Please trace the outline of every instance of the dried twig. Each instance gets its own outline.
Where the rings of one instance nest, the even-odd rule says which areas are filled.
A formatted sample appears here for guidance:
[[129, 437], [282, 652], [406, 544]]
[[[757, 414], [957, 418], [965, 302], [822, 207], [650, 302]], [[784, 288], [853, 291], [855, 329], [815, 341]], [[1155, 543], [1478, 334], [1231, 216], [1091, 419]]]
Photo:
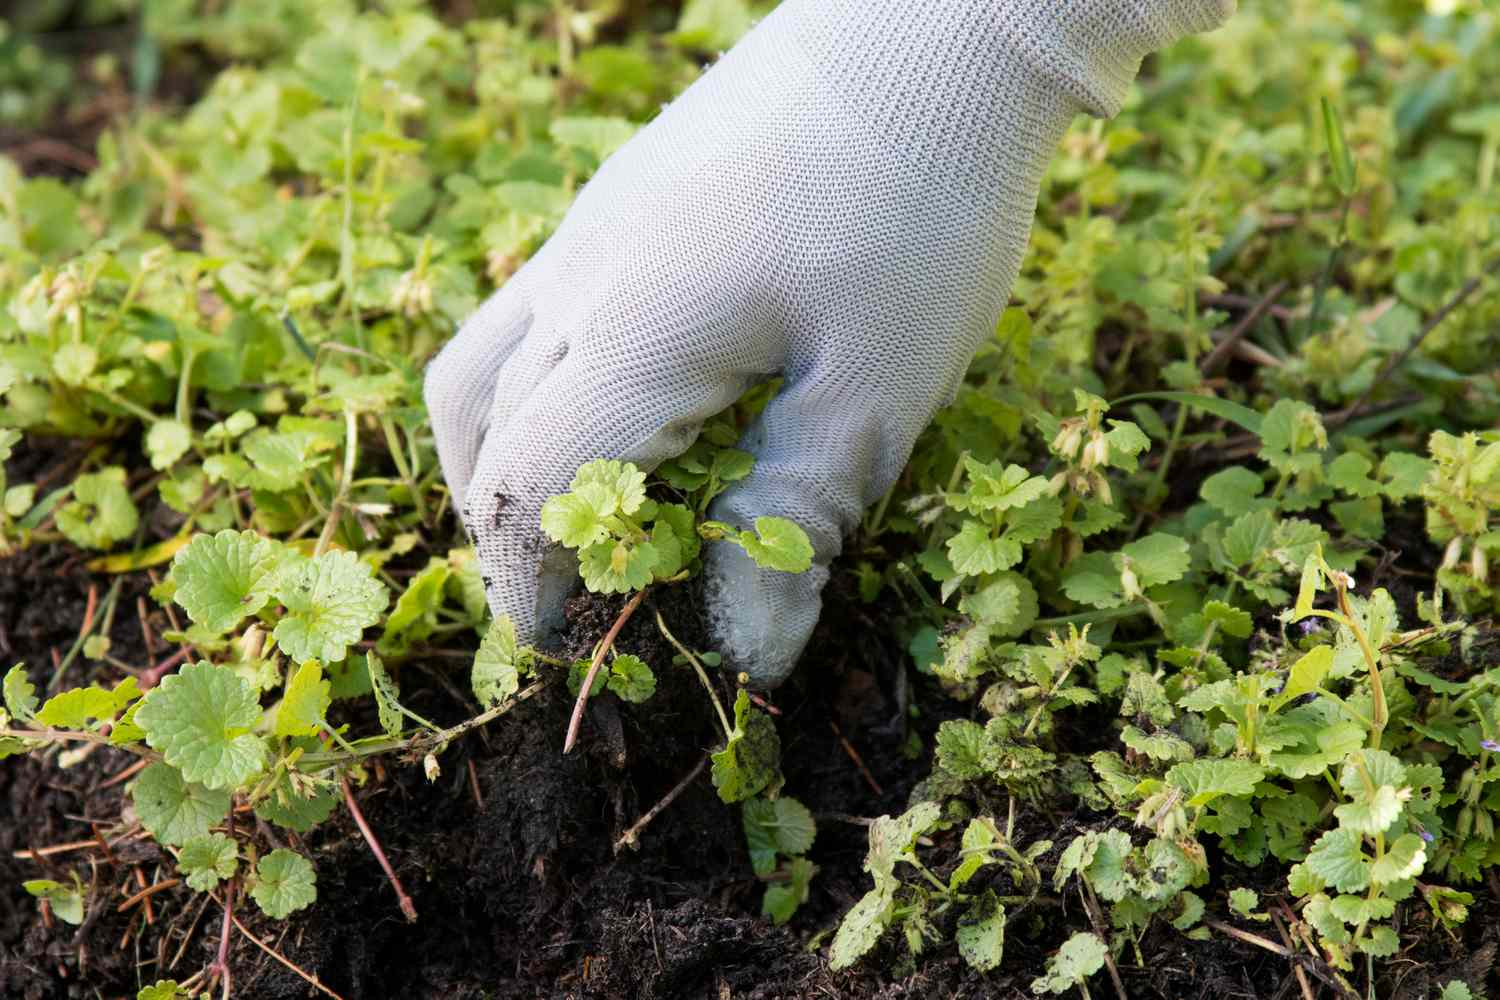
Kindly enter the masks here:
[[335, 1000], [344, 1000], [341, 996], [327, 987], [315, 976], [297, 966], [248, 930], [237, 918], [233, 918], [234, 926], [248, 939], [267, 954], [315, 988]]
[[1295, 945], [1288, 932], [1284, 923], [1280, 917], [1274, 910], [1270, 910], [1269, 914], [1285, 946], [1292, 952], [1291, 961], [1293, 974], [1298, 983], [1304, 1000], [1316, 1000], [1310, 985], [1295, 952]]
[[1105, 927], [1102, 911], [1092, 890], [1086, 881], [1079, 880], [1080, 892], [1087, 914], [1095, 932], [1105, 944], [1104, 959], [1119, 1000], [1129, 1000], [1125, 989], [1116, 964], [1107, 944], [1109, 939]]
[[1288, 287], [1286, 280], [1277, 283], [1257, 301], [1229, 332], [1200, 362], [1200, 371], [1206, 375], [1211, 374], [1221, 366], [1249, 330], [1267, 313]]
[[[1358, 400], [1341, 413], [1353, 415], [1369, 400], [1373, 392], [1391, 376], [1410, 357], [1437, 326], [1477, 291], [1487, 277], [1500, 273], [1500, 255], [1497, 255], [1484, 266], [1479, 273], [1471, 278], [1446, 302], [1427, 321], [1408, 345], [1397, 355], [1388, 361]], [[1350, 417], [1339, 414], [1329, 423], [1336, 426], [1346, 422]]]
[[584, 679], [571, 716], [563, 748], [563, 754], [569, 753], [575, 744], [589, 696], [596, 677], [608, 653], [624, 625], [640, 605], [647, 591], [643, 589], [635, 594], [625, 605], [597, 649], [588, 672]]
[[419, 918], [413, 901], [405, 889], [358, 805], [346, 776], [341, 781], [345, 802], [360, 831], [393, 887], [397, 897], [400, 910], [408, 922], [414, 922]]
[[836, 722], [830, 719], [829, 721], [830, 727], [840, 743], [845, 752], [850, 758], [874, 793], [878, 796], [883, 796], [883, 789], [873, 776], [863, 760], [850, 741], [844, 736]]
[[613, 850], [616, 855], [626, 847], [637, 848], [639, 836], [649, 824], [699, 777], [711, 759], [705, 755], [692, 770], [657, 803], [636, 821], [614, 844]]
[[171, 878], [149, 886], [131, 896], [117, 906], [116, 912], [122, 913], [136, 905], [143, 902], [149, 903], [149, 898], [156, 893], [170, 889], [182, 883], [179, 879]]
[[1205, 920], [1205, 925], [1224, 934], [1234, 937], [1244, 942], [1264, 949], [1285, 958], [1292, 958], [1292, 952], [1287, 948], [1277, 944], [1264, 937], [1215, 920]]

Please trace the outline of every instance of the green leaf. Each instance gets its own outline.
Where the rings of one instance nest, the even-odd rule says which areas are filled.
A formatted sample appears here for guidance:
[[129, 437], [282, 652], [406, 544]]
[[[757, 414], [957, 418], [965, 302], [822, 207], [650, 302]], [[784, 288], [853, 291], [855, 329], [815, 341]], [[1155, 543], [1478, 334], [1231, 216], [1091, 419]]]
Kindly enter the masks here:
[[1150, 439], [1134, 422], [1110, 419], [1108, 423], [1111, 429], [1104, 436], [1108, 446], [1110, 465], [1128, 472], [1136, 472], [1138, 467], [1137, 456], [1150, 448]]
[[1401, 801], [1395, 788], [1382, 784], [1353, 802], [1341, 804], [1333, 811], [1343, 827], [1371, 835], [1385, 832], [1401, 813]]
[[1321, 566], [1322, 560], [1319, 554], [1315, 553], [1308, 556], [1303, 565], [1296, 602], [1293, 609], [1292, 622], [1312, 614], [1314, 601], [1323, 584], [1323, 576]]
[[622, 118], [609, 117], [570, 116], [554, 119], [550, 126], [550, 134], [558, 144], [583, 149], [590, 153], [596, 161], [601, 163], [627, 141], [638, 130], [636, 125]]
[[1181, 913], [1171, 921], [1172, 926], [1179, 931], [1188, 931], [1202, 919], [1206, 909], [1206, 904], [1196, 893], [1184, 891], [1178, 895], [1181, 902]]
[[1190, 564], [1189, 545], [1184, 539], [1170, 534], [1154, 533], [1124, 546], [1121, 553], [1135, 573], [1142, 587], [1147, 588], [1173, 582], [1181, 578], [1187, 571]]
[[388, 604], [389, 596], [385, 585], [372, 577], [371, 567], [352, 552], [338, 551], [301, 562], [284, 573], [276, 595], [287, 611], [275, 627], [274, 636], [281, 649], [295, 661], [317, 659], [326, 663], [343, 660], [349, 646], [359, 641], [365, 628], [375, 624]]
[[1438, 1000], [1475, 1000], [1475, 996], [1467, 984], [1460, 980], [1451, 980], [1444, 985]]
[[607, 540], [579, 551], [580, 572], [588, 589], [596, 593], [629, 593], [643, 589], [652, 582], [657, 567], [661, 560], [661, 555], [652, 542], [642, 542], [633, 545]]
[[1022, 466], [1014, 464], [1002, 467], [1000, 462], [981, 463], [972, 458], [965, 458], [965, 466], [968, 476], [968, 487], [966, 492], [949, 496], [949, 505], [958, 511], [1017, 511], [1046, 496], [1051, 488], [1046, 477], [1034, 476]]
[[570, 488], [575, 493], [598, 488], [599, 494], [608, 498], [608, 503], [597, 506], [603, 516], [617, 511], [628, 515], [636, 513], [646, 500], [645, 485], [645, 473], [632, 464], [613, 460], [594, 460], [580, 467], [573, 480]]
[[762, 905], [762, 913], [770, 918], [775, 925], [783, 925], [808, 898], [810, 882], [818, 868], [805, 858], [798, 857], [791, 861], [787, 869], [787, 881], [767, 886]]
[[571, 493], [552, 497], [542, 505], [541, 524], [544, 532], [554, 541], [567, 547], [579, 549], [605, 541], [611, 535], [599, 507], [611, 510], [615, 505], [614, 498], [600, 490], [593, 490], [583, 494]]
[[1405, 833], [1387, 847], [1386, 854], [1371, 865], [1370, 876], [1373, 882], [1384, 885], [1414, 877], [1421, 873], [1426, 862], [1425, 843], [1416, 833]]
[[146, 436], [145, 447], [153, 469], [160, 471], [168, 470], [191, 449], [192, 433], [189, 427], [174, 420], [160, 420], [152, 425]]
[[281, 919], [312, 904], [316, 899], [316, 876], [311, 862], [301, 855], [288, 849], [278, 848], [261, 858], [256, 867], [251, 895], [262, 910], [272, 918]]
[[6, 709], [12, 717], [23, 722], [28, 722], [33, 718], [38, 705], [38, 700], [35, 695], [35, 688], [30, 682], [25, 665], [18, 663], [7, 672], [3, 681], [3, 698]]
[[1194, 807], [1203, 806], [1222, 795], [1245, 797], [1252, 796], [1256, 784], [1265, 777], [1265, 768], [1246, 760], [1203, 758], [1175, 765], [1166, 775], [1167, 782], [1182, 790], [1187, 797], [1187, 804]]
[[680, 46], [708, 52], [726, 50], [753, 25], [752, 12], [746, 0], [689, 0], [682, 6], [675, 33], [670, 37], [674, 43]]
[[1345, 138], [1341, 119], [1333, 105], [1326, 97], [1320, 98], [1325, 140], [1329, 152], [1334, 182], [1340, 193], [1346, 197], [1352, 196], [1357, 189], [1355, 166]]
[[453, 571], [447, 561], [433, 557], [423, 570], [413, 578], [397, 599], [396, 605], [388, 617], [377, 648], [383, 656], [404, 653], [412, 644], [430, 636], [437, 624], [437, 614], [444, 601], [446, 584]]
[[1259, 905], [1258, 894], [1253, 890], [1245, 888], [1233, 888], [1228, 895], [1229, 906], [1232, 910], [1244, 916], [1251, 916]]
[[471, 686], [482, 710], [492, 708], [514, 695], [519, 688], [521, 654], [518, 648], [514, 625], [509, 616], [501, 614], [493, 619], [475, 655], [471, 672]]
[[1368, 476], [1374, 466], [1369, 459], [1357, 453], [1349, 452], [1340, 455], [1328, 465], [1325, 474], [1329, 484], [1337, 489], [1356, 497], [1374, 497], [1380, 492], [1381, 486]]
[[1008, 534], [992, 538], [991, 529], [981, 521], [971, 519], [964, 522], [959, 531], [949, 538], [946, 544], [949, 558], [955, 570], [965, 575], [984, 575], [1006, 570], [1018, 563], [1022, 557], [1022, 546]]
[[1012, 636], [1022, 634], [1035, 622], [1039, 608], [1036, 591], [1030, 581], [1018, 573], [1008, 572], [998, 575], [978, 590], [965, 596], [960, 603], [960, 612], [970, 616], [994, 636]]
[[1241, 639], [1248, 638], [1253, 630], [1253, 621], [1249, 613], [1220, 600], [1210, 600], [1204, 604], [1202, 612], [1206, 622], [1216, 623], [1224, 634]]
[[162, 753], [167, 763], [179, 768], [186, 781], [200, 783], [211, 789], [234, 789], [264, 767], [265, 742], [251, 731], [262, 717], [256, 688], [227, 667], [201, 662], [184, 666], [177, 674], [166, 676], [158, 686], [147, 693], [135, 715], [135, 722], [145, 731], [147, 744]]
[[753, 707], [747, 692], [741, 688], [737, 696], [734, 707], [734, 729], [723, 749], [711, 755], [711, 777], [721, 799], [727, 803], [742, 801], [760, 792], [779, 779], [780, 743], [773, 721], [767, 714]]
[[1418, 455], [1402, 452], [1391, 452], [1384, 457], [1379, 468], [1379, 476], [1384, 482], [1382, 492], [1393, 501], [1400, 502], [1420, 494], [1424, 484], [1435, 467], [1431, 461]]
[[130, 787], [135, 812], [143, 827], [162, 843], [169, 845], [180, 845], [196, 837], [204, 836], [227, 815], [231, 802], [231, 791], [227, 789], [213, 789], [185, 780], [179, 770], [165, 763], [156, 762], [149, 765]]
[[62, 382], [70, 386], [81, 386], [97, 368], [99, 358], [97, 349], [88, 344], [75, 342], [62, 345], [55, 352], [52, 359], [52, 370]]
[[137, 992], [135, 1000], [194, 1000], [195, 995], [188, 991], [181, 988], [175, 980], [159, 980], [153, 985], [144, 987]]
[[171, 575], [176, 585], [175, 601], [185, 608], [193, 621], [214, 632], [228, 631], [245, 618], [261, 611], [276, 588], [280, 553], [278, 544], [251, 531], [223, 530], [214, 535], [198, 535], [174, 557]]
[[965, 829], [961, 845], [961, 862], [949, 877], [949, 889], [954, 890], [960, 889], [983, 867], [994, 860], [993, 853], [998, 845], [995, 827], [992, 820], [985, 816], [971, 820]]
[[1340, 828], [1324, 833], [1316, 842], [1303, 863], [1310, 872], [1318, 876], [1326, 884], [1342, 892], [1356, 892], [1370, 885], [1370, 860], [1362, 851], [1362, 836], [1355, 830]]
[[50, 698], [35, 715], [35, 720], [42, 725], [65, 730], [84, 730], [97, 728], [97, 723], [112, 720], [126, 705], [141, 694], [135, 677], [128, 677], [112, 690], [106, 690], [95, 684], [85, 688], [70, 689]]
[[303, 663], [287, 682], [283, 699], [277, 711], [274, 729], [275, 735], [288, 737], [313, 736], [322, 729], [325, 715], [331, 702], [331, 683], [323, 677], [320, 664], [314, 659]]
[[1006, 912], [992, 889], [985, 889], [960, 918], [955, 935], [960, 954], [971, 967], [981, 973], [990, 972], [999, 966], [1003, 953]]
[[1334, 660], [1334, 651], [1332, 647], [1324, 646], [1317, 646], [1299, 658], [1290, 669], [1286, 683], [1275, 702], [1278, 705], [1288, 703], [1306, 694], [1318, 690], [1332, 667]]
[[777, 855], [794, 856], [803, 854], [811, 847], [816, 833], [816, 827], [811, 813], [801, 803], [789, 798], [768, 799], [756, 798], [744, 802], [742, 809], [742, 822], [755, 872], [759, 875], [765, 875], [775, 870]]
[[382, 728], [388, 736], [395, 737], [399, 736], [403, 729], [403, 715], [399, 700], [399, 688], [396, 682], [386, 670], [378, 655], [371, 651], [366, 656], [366, 663], [371, 683], [372, 693], [376, 701], [378, 717]]
[[1239, 404], [1220, 398], [1179, 391], [1154, 391], [1129, 395], [1109, 403], [1110, 409], [1116, 409], [1127, 403], [1145, 400], [1153, 400], [1176, 403], [1180, 405], [1203, 410], [1211, 415], [1234, 424], [1253, 434], [1260, 435], [1262, 416], [1257, 412]]
[[326, 820], [337, 806], [339, 798], [333, 787], [309, 788], [306, 780], [300, 775], [296, 784], [283, 772], [264, 797], [255, 804], [255, 813], [258, 817], [300, 833], [306, 833]]
[[830, 970], [839, 971], [848, 968], [873, 948], [889, 924], [894, 903], [890, 885], [877, 883], [876, 887], [867, 892], [845, 915], [839, 926], [829, 952]]
[[1356, 941], [1357, 948], [1363, 952], [1378, 958], [1388, 957], [1396, 954], [1400, 949], [1400, 941], [1398, 936], [1392, 928], [1382, 925], [1368, 927], [1366, 936]]
[[945, 721], [940, 725], [936, 737], [937, 762], [944, 770], [958, 778], [972, 780], [982, 777], [987, 773], [982, 762], [987, 742], [983, 727], [970, 720], [954, 719]]
[[186, 877], [187, 886], [201, 892], [207, 892], [216, 887], [221, 880], [232, 878], [238, 868], [237, 846], [231, 838], [221, 833], [214, 833], [203, 836], [195, 837], [183, 843], [178, 855], [178, 865]]
[[82, 547], [96, 549], [105, 549], [133, 535], [138, 525], [138, 512], [127, 487], [125, 469], [112, 465], [98, 472], [79, 476], [73, 483], [73, 499], [58, 509], [55, 518], [58, 527], [69, 540]]
[[1082, 983], [1103, 968], [1108, 949], [1099, 936], [1091, 932], [1077, 932], [1072, 935], [1055, 954], [1048, 959], [1045, 975], [1032, 980], [1031, 989], [1036, 993], [1061, 994]]
[[72, 885], [68, 885], [49, 879], [42, 879], [23, 881], [22, 888], [34, 897], [46, 900], [49, 904], [54, 915], [66, 923], [76, 926], [82, 924], [85, 915], [84, 898], [81, 885], [75, 873]]
[[1163, 730], [1148, 734], [1134, 725], [1126, 725], [1121, 732], [1121, 738], [1125, 745], [1137, 753], [1158, 761], [1186, 761], [1193, 758], [1194, 752], [1191, 744], [1170, 732]]
[[643, 702], [652, 697], [656, 689], [656, 678], [648, 665], [637, 657], [629, 654], [620, 654], [611, 662], [608, 679], [608, 689], [622, 700], [633, 703]]
[[1079, 603], [1103, 609], [1116, 607], [1123, 603], [1123, 594], [1119, 571], [1110, 553], [1092, 552], [1085, 554], [1072, 562], [1064, 572], [1062, 580], [1062, 589], [1068, 598]]
[[763, 516], [755, 520], [755, 534], [741, 531], [736, 539], [738, 543], [757, 565], [762, 568], [791, 573], [802, 573], [811, 567], [814, 552], [809, 538], [800, 526], [786, 518]]
[[1204, 501], [1230, 517], [1236, 517], [1267, 506], [1268, 501], [1259, 498], [1266, 485], [1261, 477], [1243, 466], [1232, 466], [1207, 477], [1199, 488], [1199, 495]]

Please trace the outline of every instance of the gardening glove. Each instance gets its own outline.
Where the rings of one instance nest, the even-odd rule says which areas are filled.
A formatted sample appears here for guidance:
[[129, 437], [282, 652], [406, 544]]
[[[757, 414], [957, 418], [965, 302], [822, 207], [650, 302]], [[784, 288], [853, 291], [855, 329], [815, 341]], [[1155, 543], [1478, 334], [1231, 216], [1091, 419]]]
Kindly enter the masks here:
[[764, 514], [790, 518], [806, 529], [815, 549], [814, 567], [802, 575], [760, 569], [731, 542], [711, 543], [704, 558], [712, 637], [732, 664], [766, 687], [788, 675], [818, 619], [827, 568], [862, 511], [893, 484], [932, 413], [951, 400], [976, 349], [991, 335], [1021, 263], [1045, 166], [1074, 114], [1114, 115], [1144, 56], [1186, 34], [1214, 28], [1234, 10], [1233, 0], [787, 0], [600, 167], [549, 241], [464, 326], [428, 369], [425, 391], [443, 471], [481, 560], [490, 606], [539, 643], [562, 625], [562, 604], [578, 579], [572, 554], [546, 546], [539, 527], [542, 502], [568, 489], [576, 468], [594, 458], [619, 458], [648, 469], [688, 448], [702, 424], [756, 383], [780, 374], [785, 384], [740, 443], [756, 457], [753, 472], [714, 501], [710, 516], [745, 529]]

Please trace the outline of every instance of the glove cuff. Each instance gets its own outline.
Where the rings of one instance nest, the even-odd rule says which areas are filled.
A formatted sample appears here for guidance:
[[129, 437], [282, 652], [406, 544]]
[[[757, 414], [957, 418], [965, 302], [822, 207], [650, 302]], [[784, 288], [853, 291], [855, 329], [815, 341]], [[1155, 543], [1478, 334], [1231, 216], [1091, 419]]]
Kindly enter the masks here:
[[1058, 86], [1092, 116], [1108, 118], [1117, 114], [1145, 56], [1191, 34], [1213, 30], [1235, 12], [1236, 0], [1001, 0], [998, 19], [1002, 34], [1026, 62]]

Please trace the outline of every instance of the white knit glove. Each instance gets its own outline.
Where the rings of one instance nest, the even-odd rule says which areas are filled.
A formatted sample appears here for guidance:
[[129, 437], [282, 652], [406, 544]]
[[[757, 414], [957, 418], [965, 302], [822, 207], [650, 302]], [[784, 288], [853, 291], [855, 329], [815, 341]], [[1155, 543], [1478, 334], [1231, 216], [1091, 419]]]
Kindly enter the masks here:
[[543, 248], [472, 317], [428, 369], [426, 395], [444, 474], [481, 558], [490, 605], [539, 642], [549, 638], [578, 575], [572, 554], [545, 546], [538, 523], [543, 500], [567, 489], [577, 467], [594, 458], [621, 458], [648, 469], [686, 449], [702, 423], [762, 379], [784, 374], [784, 387], [740, 444], [756, 458], [753, 473], [716, 500], [711, 516], [744, 528], [765, 514], [791, 518], [808, 530], [816, 563], [805, 575], [759, 569], [731, 543], [710, 545], [705, 570], [714, 638], [731, 663], [761, 685], [776, 685], [791, 671], [817, 619], [828, 564], [863, 510], [893, 484], [932, 413], [952, 399], [972, 355], [994, 328], [1022, 259], [1045, 166], [1074, 114], [1114, 115], [1144, 56], [1183, 35], [1216, 27], [1233, 11], [1235, 0], [787, 0], [600, 168]]

